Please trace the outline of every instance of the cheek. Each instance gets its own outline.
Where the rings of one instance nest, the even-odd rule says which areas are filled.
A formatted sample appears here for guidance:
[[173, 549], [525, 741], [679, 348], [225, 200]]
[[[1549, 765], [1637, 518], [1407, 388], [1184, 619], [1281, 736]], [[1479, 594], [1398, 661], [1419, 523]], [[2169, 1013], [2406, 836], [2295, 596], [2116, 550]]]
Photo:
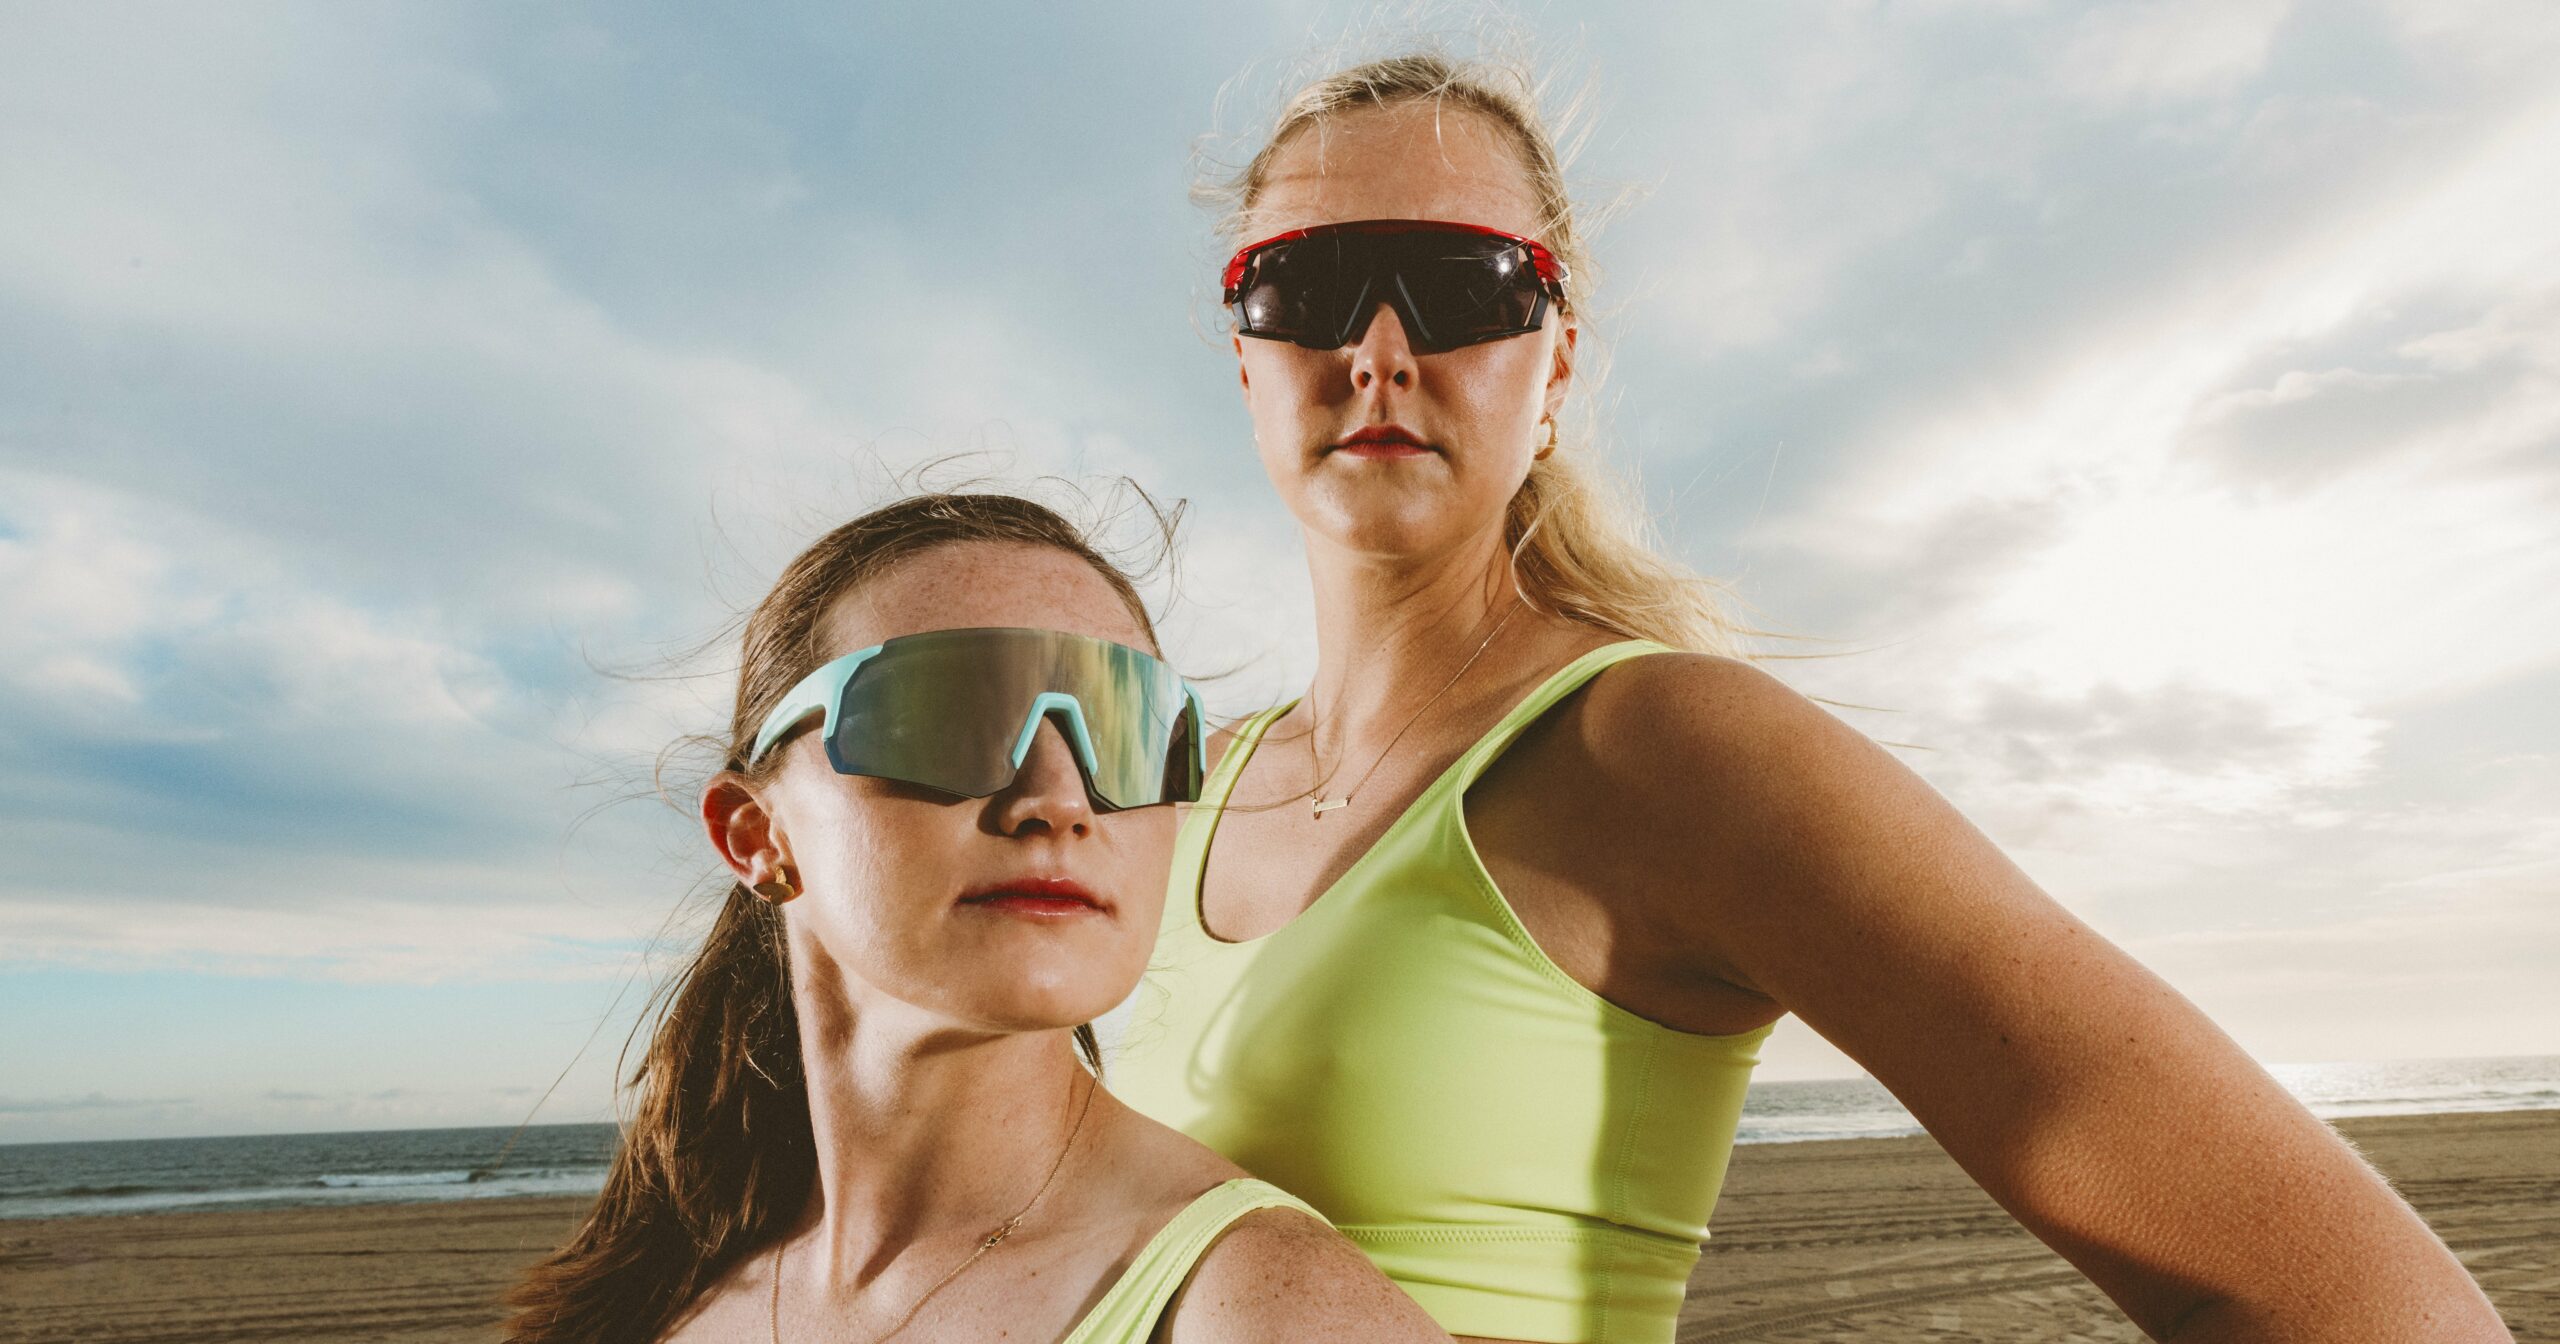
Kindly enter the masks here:
[[1470, 418], [1486, 431], [1514, 437], [1543, 417], [1547, 372], [1552, 362], [1552, 339], [1533, 335], [1473, 347], [1453, 353], [1451, 358], [1465, 361], [1452, 371], [1453, 397], [1465, 403]]
[[848, 806], [836, 799], [833, 824], [807, 831], [795, 856], [804, 866], [804, 895], [793, 905], [794, 937], [808, 940], [809, 963], [841, 985], [818, 994], [858, 1005], [871, 992], [959, 1020], [1020, 1030], [1066, 1025], [1100, 1016], [1134, 989], [1153, 950], [1179, 818], [1169, 806], [1097, 816], [1097, 831], [1068, 862], [1074, 875], [1112, 897], [1118, 918], [1081, 927], [1048, 928], [952, 917], [948, 908], [963, 874], [1003, 872], [1019, 865], [1020, 856], [989, 851], [970, 807], [871, 799]]
[[832, 959], [871, 978], [893, 978], [899, 963], [914, 960], [929, 918], [956, 870], [956, 848], [967, 836], [952, 832], [963, 809], [860, 797], [831, 799], [826, 823], [794, 832], [794, 859], [799, 864], [803, 892], [794, 915]]
[[1331, 352], [1317, 352], [1280, 342], [1248, 340], [1239, 356], [1244, 398], [1260, 438], [1270, 430], [1286, 430], [1345, 395], [1344, 390], [1327, 391], [1345, 381]]
[[1102, 819], [1114, 869], [1108, 878], [1125, 920], [1153, 933], [1163, 906], [1179, 822], [1175, 807], [1161, 806], [1111, 814]]

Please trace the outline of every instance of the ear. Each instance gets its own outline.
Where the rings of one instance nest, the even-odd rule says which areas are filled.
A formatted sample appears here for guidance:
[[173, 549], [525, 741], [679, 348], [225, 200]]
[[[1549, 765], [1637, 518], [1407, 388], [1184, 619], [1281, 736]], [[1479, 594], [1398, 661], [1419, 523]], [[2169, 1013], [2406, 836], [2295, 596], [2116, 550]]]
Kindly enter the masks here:
[[778, 867], [788, 863], [788, 853], [780, 827], [763, 800], [743, 776], [725, 770], [709, 780], [700, 801], [700, 817], [714, 848], [742, 885], [752, 887]]
[[1249, 393], [1250, 389], [1249, 374], [1246, 370], [1243, 359], [1241, 339], [1240, 335], [1231, 335], [1231, 342], [1237, 362], [1240, 387]]
[[1545, 390], [1543, 412], [1546, 418], [1552, 419], [1558, 414], [1571, 383], [1575, 365], [1579, 329], [1569, 321], [1562, 328]]

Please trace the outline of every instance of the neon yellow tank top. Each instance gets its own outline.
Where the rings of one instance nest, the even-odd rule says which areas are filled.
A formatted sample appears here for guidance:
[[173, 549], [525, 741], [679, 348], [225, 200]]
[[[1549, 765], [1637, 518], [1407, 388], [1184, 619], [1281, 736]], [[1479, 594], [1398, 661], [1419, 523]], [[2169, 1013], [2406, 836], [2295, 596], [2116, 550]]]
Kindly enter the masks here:
[[1184, 1208], [1142, 1248], [1125, 1271], [1060, 1344], [1148, 1344], [1169, 1303], [1218, 1236], [1244, 1215], [1264, 1208], [1287, 1207], [1319, 1217], [1313, 1209], [1281, 1190], [1259, 1180], [1237, 1179], [1210, 1189]]
[[1668, 1341], [1727, 1166], [1750, 1071], [1767, 1028], [1720, 1038], [1674, 1031], [1613, 1005], [1572, 979], [1536, 946], [1486, 873], [1465, 828], [1463, 794], [1530, 722], [1609, 665], [1665, 647], [1631, 640], [1590, 652], [1551, 676], [1435, 780], [1352, 867], [1292, 922], [1260, 939], [1231, 944], [1210, 938], [1199, 920], [1199, 886], [1221, 809], [1279, 706], [1243, 723], [1178, 836], [1160, 943], [1110, 1074], [1116, 1096], [1315, 1205], [1450, 1332], [1545, 1341]]

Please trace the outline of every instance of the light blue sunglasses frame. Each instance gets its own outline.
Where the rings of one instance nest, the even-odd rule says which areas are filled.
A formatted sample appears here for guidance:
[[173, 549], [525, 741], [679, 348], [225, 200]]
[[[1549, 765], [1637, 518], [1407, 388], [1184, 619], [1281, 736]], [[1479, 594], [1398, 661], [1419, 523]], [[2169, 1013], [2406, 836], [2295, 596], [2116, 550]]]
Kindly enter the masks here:
[[[812, 712], [822, 714], [819, 732], [831, 767], [844, 774], [874, 774], [850, 768], [840, 754], [835, 731], [847, 688], [861, 668], [883, 652], [892, 640], [847, 654], [816, 668], [786, 692], [761, 727], [746, 763], [751, 768], [781, 739], [802, 724]], [[1009, 765], [1018, 772], [1044, 720], [1055, 714], [1061, 722], [1063, 734], [1082, 769], [1088, 793], [1111, 810], [1154, 804], [1120, 804], [1102, 796], [1094, 783], [1102, 774], [1082, 703], [1073, 694], [1054, 690], [1040, 692], [1032, 702], [1009, 754]], [[1205, 709], [1195, 687], [1177, 676], [1184, 698], [1183, 716], [1189, 723], [1192, 799], [1169, 799], [1161, 801], [1194, 801], [1206, 774]], [[1037, 633], [1106, 644], [1162, 667], [1162, 660], [1142, 650], [1089, 637], [1044, 630]], [[968, 633], [964, 631], [933, 631], [924, 634]]]

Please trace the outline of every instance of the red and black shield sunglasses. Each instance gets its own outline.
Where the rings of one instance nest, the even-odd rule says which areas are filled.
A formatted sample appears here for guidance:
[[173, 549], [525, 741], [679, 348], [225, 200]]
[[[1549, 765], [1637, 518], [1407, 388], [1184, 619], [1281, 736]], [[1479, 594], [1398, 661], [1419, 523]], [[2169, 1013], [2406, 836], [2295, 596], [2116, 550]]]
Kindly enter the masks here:
[[1418, 353], [1432, 353], [1534, 332], [1542, 328], [1550, 302], [1563, 303], [1567, 269], [1545, 246], [1533, 240], [1478, 225], [1427, 220], [1381, 219], [1328, 224], [1287, 232], [1241, 248], [1228, 263], [1223, 278], [1224, 302], [1235, 316], [1239, 334], [1328, 351], [1360, 340], [1381, 303], [1395, 309]]

